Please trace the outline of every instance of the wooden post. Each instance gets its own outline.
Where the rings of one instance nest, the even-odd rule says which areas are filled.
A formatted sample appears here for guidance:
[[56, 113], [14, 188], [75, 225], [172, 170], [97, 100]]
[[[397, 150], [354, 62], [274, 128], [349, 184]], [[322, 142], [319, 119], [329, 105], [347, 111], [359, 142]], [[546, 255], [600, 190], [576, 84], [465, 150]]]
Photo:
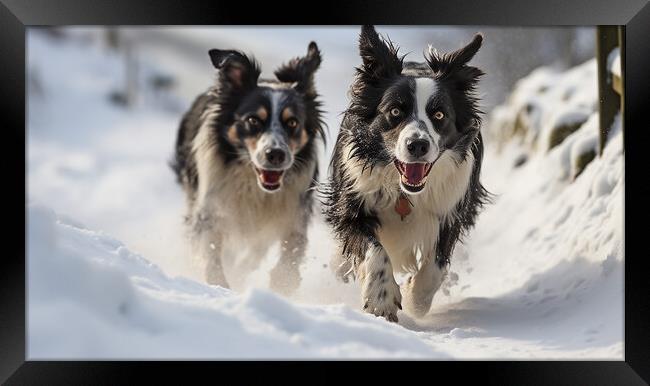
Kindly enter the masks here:
[[598, 72], [599, 112], [599, 154], [602, 155], [610, 129], [616, 115], [620, 109], [621, 99], [613, 87], [613, 78], [609, 71], [607, 64], [608, 56], [612, 50], [619, 45], [619, 32], [617, 26], [597, 26], [597, 45], [596, 49]]

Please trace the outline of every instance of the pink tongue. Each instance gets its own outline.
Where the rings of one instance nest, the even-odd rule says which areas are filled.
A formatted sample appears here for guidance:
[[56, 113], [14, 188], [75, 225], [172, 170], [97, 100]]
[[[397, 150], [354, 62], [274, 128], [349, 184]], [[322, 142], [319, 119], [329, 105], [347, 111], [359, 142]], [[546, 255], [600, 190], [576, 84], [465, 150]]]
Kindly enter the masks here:
[[406, 178], [409, 184], [415, 185], [419, 183], [424, 177], [425, 172], [426, 164], [422, 163], [411, 163], [409, 164], [404, 164], [404, 169]]
[[269, 184], [277, 184], [279, 181], [282, 174], [282, 172], [280, 171], [263, 171], [261, 172], [262, 182]]

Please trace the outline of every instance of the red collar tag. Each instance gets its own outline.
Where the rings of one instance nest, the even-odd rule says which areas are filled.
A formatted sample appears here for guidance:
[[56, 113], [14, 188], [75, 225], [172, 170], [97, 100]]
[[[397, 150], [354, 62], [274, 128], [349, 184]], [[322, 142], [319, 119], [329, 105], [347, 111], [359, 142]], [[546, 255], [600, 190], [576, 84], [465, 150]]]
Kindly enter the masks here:
[[408, 197], [402, 192], [400, 192], [400, 195], [396, 202], [394, 209], [400, 216], [402, 221], [403, 221], [405, 217], [409, 215], [411, 212], [411, 208], [413, 205], [410, 201]]

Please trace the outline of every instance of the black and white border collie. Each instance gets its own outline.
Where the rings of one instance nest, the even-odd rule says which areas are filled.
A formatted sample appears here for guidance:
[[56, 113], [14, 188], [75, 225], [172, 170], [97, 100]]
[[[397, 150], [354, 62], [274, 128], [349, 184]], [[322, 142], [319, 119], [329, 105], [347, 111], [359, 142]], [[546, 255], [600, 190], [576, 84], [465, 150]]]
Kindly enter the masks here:
[[186, 193], [188, 208], [187, 221], [194, 255], [203, 258], [206, 265], [205, 276], [207, 283], [229, 287], [221, 257], [237, 256], [237, 267], [249, 272], [258, 267], [267, 250], [276, 240], [281, 243], [281, 258], [271, 273], [271, 288], [282, 293], [290, 293], [298, 287], [300, 282], [299, 268], [306, 248], [306, 229], [312, 213], [312, 192], [318, 177], [316, 143], [319, 138], [324, 141], [324, 125], [313, 76], [321, 62], [321, 55], [316, 43], [310, 42], [306, 56], [293, 59], [275, 71], [275, 80], [258, 80], [261, 70], [255, 60], [238, 51], [212, 49], [208, 54], [218, 74], [216, 85], [197, 97], [180, 124], [172, 167]]
[[[457, 241], [473, 226], [479, 210], [488, 200], [488, 193], [479, 181], [483, 149], [482, 137], [479, 130], [481, 121], [475, 87], [483, 71], [467, 64], [481, 46], [482, 36], [478, 33], [468, 45], [452, 53], [441, 54], [431, 47], [425, 54], [426, 63], [405, 62], [392, 42], [380, 38], [373, 26], [363, 26], [358, 44], [362, 61], [350, 90], [351, 102], [344, 116], [331, 163], [331, 176], [324, 190], [326, 197], [325, 216], [335, 232], [339, 246], [332, 264], [340, 277], [346, 281], [349, 274], [360, 280], [363, 309], [368, 312], [397, 323], [397, 311], [404, 305], [406, 311], [415, 316], [421, 316], [428, 312], [434, 295], [446, 275], [451, 254]], [[395, 271], [411, 274], [400, 290], [394, 276]]]

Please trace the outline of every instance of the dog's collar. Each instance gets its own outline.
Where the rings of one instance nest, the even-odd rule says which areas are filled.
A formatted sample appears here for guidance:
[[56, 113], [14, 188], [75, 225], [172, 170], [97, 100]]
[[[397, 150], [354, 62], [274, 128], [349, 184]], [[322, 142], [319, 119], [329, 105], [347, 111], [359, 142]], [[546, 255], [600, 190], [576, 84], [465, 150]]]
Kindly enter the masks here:
[[413, 205], [407, 195], [402, 192], [401, 191], [394, 208], [396, 212], [400, 215], [402, 222], [406, 216], [408, 216], [411, 212], [411, 208]]

